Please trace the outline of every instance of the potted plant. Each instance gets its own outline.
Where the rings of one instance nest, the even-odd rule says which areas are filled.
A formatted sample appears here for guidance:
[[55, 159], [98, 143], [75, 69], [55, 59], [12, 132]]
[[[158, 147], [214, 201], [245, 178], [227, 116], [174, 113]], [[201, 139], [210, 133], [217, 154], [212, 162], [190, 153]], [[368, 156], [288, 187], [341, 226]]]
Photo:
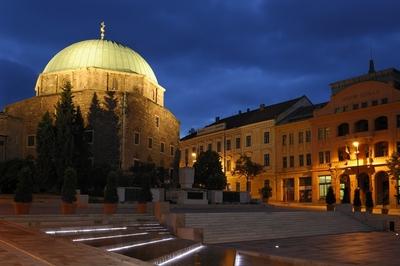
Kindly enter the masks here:
[[269, 199], [272, 195], [272, 188], [268, 185], [260, 189], [260, 193], [264, 203], [267, 204], [268, 204]]
[[104, 201], [103, 212], [106, 214], [113, 214], [116, 212], [118, 203], [117, 184], [117, 173], [114, 171], [110, 171], [107, 178], [107, 183], [104, 192]]
[[360, 188], [356, 188], [354, 192], [354, 197], [353, 204], [354, 212], [361, 212], [361, 207], [362, 203], [361, 205], [360, 192]]
[[341, 203], [344, 204], [350, 204], [350, 197], [349, 188], [347, 187], [345, 187], [343, 191], [343, 197]]
[[335, 207], [336, 199], [332, 186], [329, 186], [325, 200], [327, 205], [327, 211], [334, 211]]
[[18, 182], [14, 198], [14, 204], [15, 214], [19, 215], [22, 214], [29, 214], [31, 204], [32, 200], [32, 185], [33, 187], [31, 169], [28, 167], [23, 167], [18, 173]]
[[61, 207], [62, 214], [71, 214], [75, 213], [76, 207], [75, 200], [76, 202], [76, 197], [77, 177], [76, 172], [72, 167], [68, 167], [64, 172], [64, 180], [61, 193], [62, 202]]
[[137, 212], [140, 213], [146, 213], [147, 209], [147, 202], [153, 201], [152, 200], [152, 195], [149, 186], [143, 186], [140, 191], [139, 194], [138, 202], [137, 207]]
[[366, 194], [366, 203], [365, 201], [366, 208], [366, 212], [371, 213], [373, 212], [373, 209], [374, 205], [372, 197], [372, 193], [371, 191], [367, 191]]

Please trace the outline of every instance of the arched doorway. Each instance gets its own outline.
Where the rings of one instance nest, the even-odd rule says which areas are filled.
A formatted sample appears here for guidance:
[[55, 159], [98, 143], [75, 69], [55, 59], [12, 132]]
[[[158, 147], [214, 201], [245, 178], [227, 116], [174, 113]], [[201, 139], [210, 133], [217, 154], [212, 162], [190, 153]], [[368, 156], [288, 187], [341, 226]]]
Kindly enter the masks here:
[[350, 196], [350, 177], [346, 174], [344, 174], [340, 176], [340, 199], [342, 202], [345, 192], [345, 190], [347, 190], [349, 194], [347, 195]]
[[387, 173], [382, 171], [375, 174], [375, 184], [376, 200], [376, 204], [383, 204], [385, 200], [387, 205], [389, 198], [389, 177]]
[[366, 173], [360, 173], [357, 178], [358, 182], [358, 187], [360, 188], [361, 200], [364, 204], [365, 202], [365, 198], [366, 192], [370, 190], [370, 186], [369, 175]]

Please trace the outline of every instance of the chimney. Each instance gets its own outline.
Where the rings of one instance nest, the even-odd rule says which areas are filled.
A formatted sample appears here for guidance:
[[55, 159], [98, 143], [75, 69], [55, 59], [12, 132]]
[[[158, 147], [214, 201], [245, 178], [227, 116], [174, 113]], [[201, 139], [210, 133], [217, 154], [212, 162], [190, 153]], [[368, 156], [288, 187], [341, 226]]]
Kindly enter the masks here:
[[219, 122], [220, 118], [218, 115], [216, 118], [215, 116], [215, 122]]
[[264, 110], [265, 106], [265, 104], [260, 104], [260, 110]]

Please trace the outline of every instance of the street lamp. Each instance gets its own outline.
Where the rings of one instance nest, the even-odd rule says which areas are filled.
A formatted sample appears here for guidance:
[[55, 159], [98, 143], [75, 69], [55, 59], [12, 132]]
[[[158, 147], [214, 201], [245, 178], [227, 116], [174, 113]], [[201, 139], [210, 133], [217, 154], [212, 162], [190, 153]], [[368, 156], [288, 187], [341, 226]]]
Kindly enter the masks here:
[[355, 151], [357, 163], [357, 184], [359, 187], [359, 143], [358, 141], [354, 141], [353, 144], [354, 148], [355, 146], [356, 151]]
[[191, 156], [192, 154], [192, 159], [193, 165], [196, 161], [197, 154], [194, 152], [192, 152]]

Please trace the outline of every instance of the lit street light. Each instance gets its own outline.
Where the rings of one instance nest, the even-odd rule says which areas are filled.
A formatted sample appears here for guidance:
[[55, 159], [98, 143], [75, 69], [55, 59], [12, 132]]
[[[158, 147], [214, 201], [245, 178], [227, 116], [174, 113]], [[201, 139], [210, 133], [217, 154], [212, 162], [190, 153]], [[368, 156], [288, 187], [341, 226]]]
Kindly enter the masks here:
[[357, 185], [359, 188], [359, 143], [358, 141], [354, 141], [353, 144], [353, 145], [356, 149], [355, 154], [356, 154], [357, 166]]

